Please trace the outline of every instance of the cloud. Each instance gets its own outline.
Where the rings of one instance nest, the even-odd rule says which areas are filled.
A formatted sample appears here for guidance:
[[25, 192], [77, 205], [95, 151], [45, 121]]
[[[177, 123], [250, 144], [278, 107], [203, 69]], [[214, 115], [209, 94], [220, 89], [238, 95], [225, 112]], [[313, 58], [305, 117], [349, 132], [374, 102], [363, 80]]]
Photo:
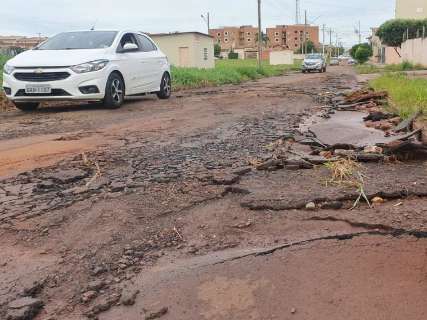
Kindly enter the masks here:
[[[96, 23], [97, 29], [134, 29], [149, 32], [195, 31], [206, 31], [206, 25], [199, 15], [208, 11], [211, 13], [212, 26], [252, 24], [256, 25], [257, 21], [256, 0], [167, 0], [158, 1], [148, 0], [8, 0], [3, 0], [2, 9], [0, 13], [0, 29], [2, 34], [10, 34], [35, 35], [39, 33], [49, 36], [64, 31], [88, 29]], [[321, 0], [301, 0], [301, 11], [308, 10], [309, 21], [316, 19], [315, 24], [324, 24], [338, 32], [340, 38], [349, 45], [357, 39], [353, 32], [358, 20], [362, 19], [362, 29], [367, 37], [370, 27], [377, 26], [386, 20], [393, 17], [394, 11], [394, 0]], [[295, 19], [295, 0], [263, 0], [263, 27], [279, 24], [293, 24]]]

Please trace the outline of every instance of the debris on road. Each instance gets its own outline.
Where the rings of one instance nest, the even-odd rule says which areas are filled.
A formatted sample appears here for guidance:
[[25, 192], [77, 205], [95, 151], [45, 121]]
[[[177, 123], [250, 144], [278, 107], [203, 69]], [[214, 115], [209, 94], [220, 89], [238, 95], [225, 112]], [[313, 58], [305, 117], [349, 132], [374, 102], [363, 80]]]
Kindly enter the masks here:
[[374, 204], [383, 204], [385, 201], [383, 198], [379, 197], [375, 197], [370, 201]]
[[139, 290], [125, 290], [122, 294], [120, 301], [122, 305], [127, 306], [131, 306], [135, 304], [135, 302], [136, 298], [140, 292]]
[[348, 104], [352, 104], [357, 103], [369, 101], [375, 101], [382, 100], [388, 97], [388, 93], [384, 91], [380, 92], [376, 92], [372, 90], [359, 90], [352, 93], [345, 98], [345, 102]]
[[43, 302], [39, 299], [30, 297], [24, 297], [13, 301], [9, 303], [6, 318], [8, 320], [32, 320], [39, 312], [43, 306]]
[[153, 320], [158, 319], [162, 317], [168, 313], [168, 309], [167, 307], [163, 307], [157, 311], [150, 312], [145, 315], [144, 320]]

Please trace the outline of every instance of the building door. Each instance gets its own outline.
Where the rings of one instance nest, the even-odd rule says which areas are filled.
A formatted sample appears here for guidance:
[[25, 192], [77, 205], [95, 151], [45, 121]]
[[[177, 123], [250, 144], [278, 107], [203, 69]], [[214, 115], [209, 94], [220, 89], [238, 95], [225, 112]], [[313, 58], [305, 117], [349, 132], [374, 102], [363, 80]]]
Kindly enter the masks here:
[[182, 67], [190, 67], [190, 52], [189, 47], [180, 47], [179, 50], [179, 66]]

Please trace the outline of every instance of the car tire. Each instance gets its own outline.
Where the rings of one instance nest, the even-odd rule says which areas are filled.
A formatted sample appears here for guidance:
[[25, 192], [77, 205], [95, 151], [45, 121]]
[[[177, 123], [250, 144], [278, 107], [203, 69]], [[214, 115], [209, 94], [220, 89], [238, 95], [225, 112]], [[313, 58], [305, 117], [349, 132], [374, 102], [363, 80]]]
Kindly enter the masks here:
[[15, 107], [20, 110], [25, 112], [29, 112], [34, 111], [38, 108], [40, 104], [37, 102], [24, 102], [20, 103], [18, 102], [14, 102]]
[[162, 78], [160, 86], [160, 91], [159, 91], [156, 93], [159, 99], [169, 99], [171, 95], [172, 91], [172, 87], [171, 78], [169, 74], [170, 73], [165, 72], [162, 77]]
[[117, 109], [122, 106], [124, 102], [125, 90], [125, 86], [124, 82], [122, 78], [118, 73], [114, 72], [109, 77], [107, 81], [103, 103], [104, 107], [111, 109]]

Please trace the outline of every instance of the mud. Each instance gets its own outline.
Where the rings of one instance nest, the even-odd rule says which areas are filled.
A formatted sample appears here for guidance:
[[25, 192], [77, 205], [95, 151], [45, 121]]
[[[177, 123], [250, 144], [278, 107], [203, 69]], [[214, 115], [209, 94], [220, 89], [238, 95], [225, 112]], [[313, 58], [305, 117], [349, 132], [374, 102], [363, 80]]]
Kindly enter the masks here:
[[[241, 85], [185, 91], [166, 102], [149, 97], [133, 99], [121, 110], [109, 111], [95, 105], [50, 105], [33, 114], [10, 112], [0, 119], [0, 171], [3, 177], [0, 184], [0, 318], [10, 311], [9, 303], [23, 296], [31, 296], [45, 305], [35, 319], [139, 319], [154, 317], [162, 319], [362, 319], [367, 313], [378, 319], [424, 319], [427, 310], [423, 301], [427, 288], [425, 283], [426, 187], [425, 162], [418, 160], [403, 162], [362, 164], [366, 193], [371, 197], [379, 194], [386, 202], [370, 208], [365, 203], [350, 211], [358, 190], [344, 185], [326, 185], [329, 171], [321, 164], [305, 170], [279, 168], [275, 171], [258, 171], [251, 164], [254, 159], [268, 159], [272, 155], [271, 146], [342, 95], [342, 91], [358, 87], [353, 71], [339, 66], [324, 74], [295, 75], [266, 79]], [[314, 200], [316, 211], [305, 210], [305, 205]], [[307, 146], [299, 145], [302, 153], [308, 151]]]

